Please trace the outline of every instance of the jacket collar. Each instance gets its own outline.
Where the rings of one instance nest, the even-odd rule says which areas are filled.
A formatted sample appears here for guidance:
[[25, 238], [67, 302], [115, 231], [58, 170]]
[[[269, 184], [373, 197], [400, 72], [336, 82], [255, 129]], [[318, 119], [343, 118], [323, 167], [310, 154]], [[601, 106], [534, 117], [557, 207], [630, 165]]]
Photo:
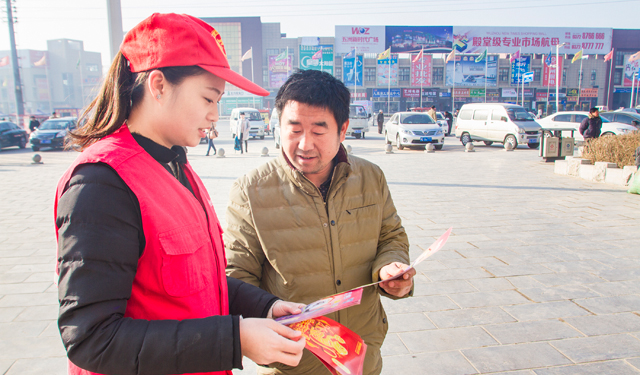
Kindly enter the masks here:
[[[313, 196], [321, 196], [319, 189], [298, 170], [293, 165], [282, 150], [277, 158], [284, 171], [288, 179], [295, 185], [307, 194]], [[334, 159], [334, 164], [331, 187], [327, 196], [327, 200], [337, 188], [342, 185], [350, 173], [351, 169], [347, 152], [342, 143]]]

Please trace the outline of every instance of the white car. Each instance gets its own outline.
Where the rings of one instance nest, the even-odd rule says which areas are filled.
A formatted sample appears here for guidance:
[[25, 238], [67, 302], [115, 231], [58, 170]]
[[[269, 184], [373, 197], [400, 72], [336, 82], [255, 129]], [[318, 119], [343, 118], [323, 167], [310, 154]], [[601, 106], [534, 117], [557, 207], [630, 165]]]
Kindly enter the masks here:
[[[579, 126], [584, 119], [588, 117], [589, 112], [585, 111], [568, 111], [564, 112], [558, 112], [537, 121], [544, 129], [563, 128], [575, 128], [574, 139], [577, 141], [582, 141], [584, 140], [583, 136], [579, 133]], [[616, 135], [625, 134], [637, 130], [637, 128], [631, 125], [617, 122], [612, 122], [604, 117], [600, 116], [603, 122], [601, 132], [601, 136]], [[569, 137], [571, 133], [567, 131], [562, 134], [563, 137]]]
[[436, 112], [437, 124], [442, 128], [444, 133], [448, 135], [448, 123], [442, 112]]
[[414, 147], [419, 146], [423, 148], [429, 143], [433, 144], [436, 150], [441, 150], [444, 144], [444, 135], [443, 130], [427, 113], [411, 112], [397, 112], [389, 119], [385, 125], [385, 139], [387, 144], [395, 144], [400, 151], [405, 147]]
[[272, 132], [274, 139], [274, 147], [277, 149], [281, 148], [280, 147], [281, 142], [280, 137], [280, 126], [278, 113], [276, 108], [274, 108], [271, 115], [270, 120], [270, 128]]

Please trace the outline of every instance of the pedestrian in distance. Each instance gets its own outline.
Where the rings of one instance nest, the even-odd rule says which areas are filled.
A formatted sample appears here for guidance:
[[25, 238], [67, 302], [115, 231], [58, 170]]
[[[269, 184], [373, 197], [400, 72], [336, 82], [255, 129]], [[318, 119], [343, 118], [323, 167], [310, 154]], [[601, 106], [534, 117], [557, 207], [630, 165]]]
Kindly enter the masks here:
[[384, 115], [383, 110], [380, 110], [377, 116], [378, 134], [382, 134], [384, 119]]
[[268, 318], [299, 313], [303, 305], [284, 301], [254, 286], [226, 276], [224, 248], [219, 222], [206, 188], [187, 160], [184, 148], [197, 146], [211, 123], [218, 121], [218, 104], [227, 82], [256, 95], [267, 96], [268, 92], [231, 70], [219, 33], [204, 21], [187, 15], [154, 14], [131, 29], [125, 37], [98, 94], [81, 117], [88, 120], [71, 135], [71, 142], [83, 150], [58, 182], [54, 207], [57, 242], [57, 264], [59, 309], [58, 326], [69, 359], [68, 374], [231, 374], [231, 368], [242, 368], [242, 357], [246, 356], [259, 364], [283, 362], [296, 367], [306, 342], [299, 333]]
[[208, 147], [207, 151], [206, 156], [209, 156], [209, 153], [212, 147], [214, 152], [213, 155], [216, 155], [217, 151], [213, 141], [215, 139], [219, 136], [218, 132], [216, 128], [216, 124], [215, 122], [211, 122], [211, 126], [207, 132]]
[[241, 155], [243, 152], [242, 144], [244, 139], [244, 148], [245, 146], [244, 152], [248, 152], [248, 139], [249, 135], [250, 123], [246, 116], [244, 112], [240, 112], [240, 119], [237, 126], [239, 127], [236, 130], [236, 134], [239, 134], [239, 139]]
[[427, 112], [427, 113], [437, 124], [437, 119], [436, 106], [432, 106]]
[[448, 130], [447, 135], [450, 135], [451, 133], [453, 121], [453, 116], [449, 111], [445, 111], [445, 116], [444, 116], [447, 122], [448, 126]]
[[30, 132], [34, 132], [35, 130], [39, 128], [40, 124], [41, 123], [37, 120], [36, 120], [35, 116], [30, 116], [30, 120], [29, 127]]
[[[376, 281], [385, 280], [399, 273], [409, 262], [408, 239], [392, 199], [383, 173], [379, 167], [366, 160], [349, 155], [342, 144], [348, 130], [350, 94], [346, 86], [330, 74], [313, 69], [293, 73], [279, 90], [275, 103], [279, 115], [282, 152], [277, 157], [240, 178], [233, 185], [226, 215], [227, 227], [224, 233], [227, 258], [227, 274], [257, 286], [286, 300], [291, 295], [305, 304]], [[382, 369], [381, 348], [388, 326], [380, 295], [395, 299], [412, 295], [414, 269], [401, 278], [364, 289], [360, 304], [327, 316], [359, 334], [367, 345], [363, 372], [368, 375], [379, 374]], [[306, 349], [299, 366], [294, 368], [278, 363], [257, 370], [261, 374], [325, 374], [325, 366]]]
[[602, 120], [599, 114], [599, 110], [595, 107], [590, 109], [587, 119], [586, 118], [582, 121], [579, 127], [579, 132], [584, 138], [585, 142], [591, 139], [598, 138], [601, 133], [602, 124]]

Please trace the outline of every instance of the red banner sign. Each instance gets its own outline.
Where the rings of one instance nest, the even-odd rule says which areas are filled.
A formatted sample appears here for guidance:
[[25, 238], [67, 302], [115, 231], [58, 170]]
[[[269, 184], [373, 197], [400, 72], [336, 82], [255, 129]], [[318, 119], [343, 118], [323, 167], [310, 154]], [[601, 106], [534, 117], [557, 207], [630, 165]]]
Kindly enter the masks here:
[[421, 89], [402, 89], [402, 96], [405, 98], [420, 98], [420, 93]]
[[[552, 53], [551, 60], [551, 67], [545, 64], [544, 63], [543, 75], [543, 79], [542, 86], [556, 86], [556, 81], [557, 71], [562, 72], [563, 66], [563, 57], [559, 55], [559, 69], [555, 69], [556, 60], [556, 56]], [[557, 77], [559, 78], [558, 86], [562, 86], [562, 77], [561, 75]]]
[[431, 68], [432, 66], [431, 55], [423, 54], [422, 59], [416, 60], [418, 61], [413, 61], [414, 58], [412, 54], [411, 73], [411, 86], [431, 86], [432, 82], [431, 75]]

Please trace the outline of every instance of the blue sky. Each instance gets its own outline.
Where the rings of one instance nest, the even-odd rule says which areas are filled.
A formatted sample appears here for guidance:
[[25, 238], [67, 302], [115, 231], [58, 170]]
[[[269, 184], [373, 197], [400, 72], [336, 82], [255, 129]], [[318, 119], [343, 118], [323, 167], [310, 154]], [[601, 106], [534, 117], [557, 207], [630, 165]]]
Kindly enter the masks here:
[[[329, 0], [321, 1], [263, 0], [207, 1], [182, 0], [121, 0], [124, 29], [128, 29], [154, 12], [169, 12], [184, 13], [202, 17], [260, 16], [263, 22], [280, 22], [282, 31], [289, 37], [310, 36], [334, 36], [334, 25], [442, 25], [578, 27], [639, 28], [640, 0], [484, 0], [436, 0]], [[66, 38], [84, 40], [85, 50], [102, 52], [104, 66], [109, 64], [106, 6], [106, 0], [16, 0], [17, 13], [16, 36], [18, 48], [45, 50], [47, 39]], [[9, 40], [5, 16], [0, 28], [0, 50], [9, 49]]]

